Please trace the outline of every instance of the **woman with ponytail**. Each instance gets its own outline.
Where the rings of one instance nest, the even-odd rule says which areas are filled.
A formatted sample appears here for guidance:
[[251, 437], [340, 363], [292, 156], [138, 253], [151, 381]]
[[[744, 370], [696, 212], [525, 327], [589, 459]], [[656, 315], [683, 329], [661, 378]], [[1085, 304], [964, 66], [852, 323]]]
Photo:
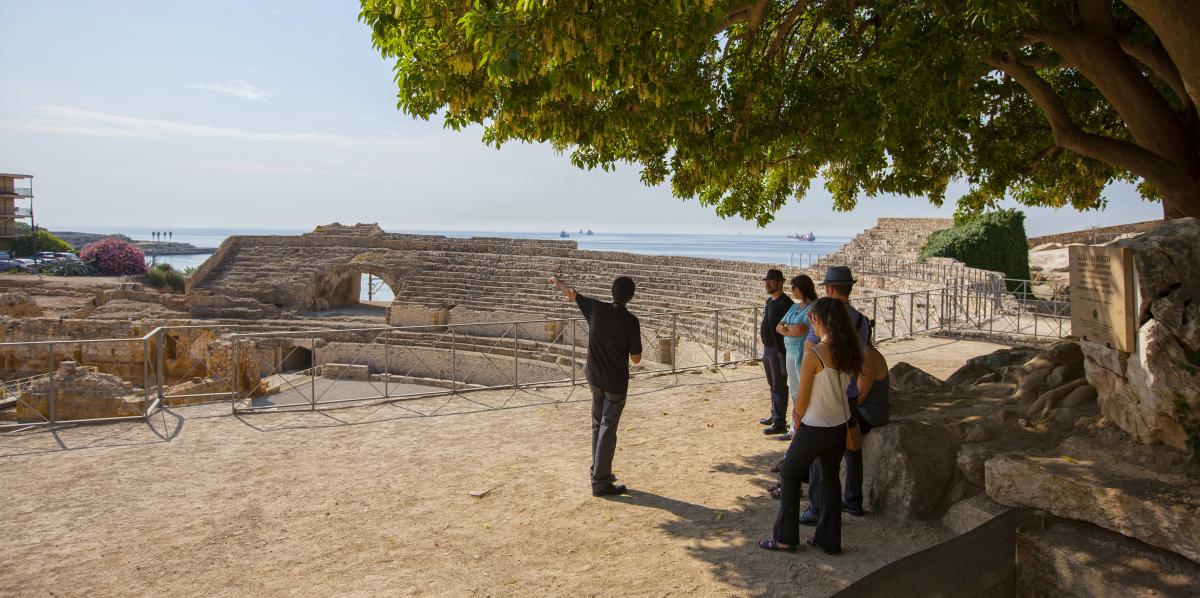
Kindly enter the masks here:
[[[804, 353], [800, 368], [799, 390], [793, 417], [796, 430], [781, 467], [780, 508], [772, 537], [757, 543], [762, 549], [792, 552], [799, 543], [801, 487], [807, 481], [810, 463], [818, 459], [824, 471], [837, 472], [845, 450], [851, 415], [847, 402], [846, 391], [850, 378], [862, 370], [864, 358], [859, 340], [844, 302], [827, 297], [816, 300], [809, 314], [809, 322], [820, 341]], [[806, 542], [832, 555], [841, 551], [841, 498], [836, 475], [821, 476], [820, 515], [814, 535]]]

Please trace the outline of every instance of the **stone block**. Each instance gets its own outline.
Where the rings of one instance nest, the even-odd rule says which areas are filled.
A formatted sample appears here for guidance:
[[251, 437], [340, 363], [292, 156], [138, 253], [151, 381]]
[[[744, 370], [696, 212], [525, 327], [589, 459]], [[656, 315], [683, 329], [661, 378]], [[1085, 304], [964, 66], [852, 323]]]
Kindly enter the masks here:
[[1008, 511], [1010, 507], [998, 504], [993, 501], [985, 494], [977, 494], [977, 495], [955, 503], [947, 512], [941, 521], [944, 525], [959, 534], [965, 533]]
[[1016, 538], [1016, 596], [1074, 597], [1141, 596], [1200, 596], [1200, 565], [1173, 553], [1087, 523], [1072, 521], [1059, 521], [1046, 528], [1030, 526], [1018, 530]]
[[872, 431], [864, 439], [864, 499], [874, 511], [881, 511], [902, 519], [922, 519], [932, 514], [955, 477], [956, 463], [955, 458], [960, 442], [958, 436], [947, 428], [935, 427], [916, 422], [900, 420]]
[[368, 365], [362, 364], [327, 363], [321, 366], [321, 375], [325, 378], [344, 380], [355, 380], [364, 381], [370, 379], [370, 370]]
[[1107, 449], [1070, 441], [1059, 448], [1059, 457], [1039, 457], [1014, 454], [999, 455], [987, 461], [985, 467], [986, 492], [994, 501], [1007, 505], [1039, 508], [1062, 517], [1089, 522], [1200, 562], [1200, 482], [1187, 475], [1158, 472], [1129, 463], [1120, 449]]

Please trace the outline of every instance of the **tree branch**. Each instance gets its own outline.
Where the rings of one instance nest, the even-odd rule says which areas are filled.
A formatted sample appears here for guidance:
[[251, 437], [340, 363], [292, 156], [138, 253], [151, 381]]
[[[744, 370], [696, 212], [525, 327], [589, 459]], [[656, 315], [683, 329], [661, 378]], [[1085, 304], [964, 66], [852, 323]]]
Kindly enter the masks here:
[[1163, 49], [1135, 41], [1127, 37], [1121, 37], [1119, 42], [1123, 51], [1149, 69], [1157, 78], [1170, 87], [1175, 94], [1185, 106], [1192, 105], [1192, 100], [1188, 95], [1182, 78], [1178, 69]]
[[790, 36], [798, 22], [800, 17], [808, 6], [807, 0], [799, 0], [791, 9], [785, 17], [780, 26], [776, 29], [775, 34], [769, 45], [767, 50], [764, 55], [764, 62], [770, 62], [774, 56], [782, 46], [784, 41]]
[[995, 55], [986, 60], [989, 65], [1005, 73], [1019, 84], [1030, 94], [1049, 122], [1056, 145], [1080, 155], [1100, 161], [1129, 171], [1143, 178], [1162, 193], [1188, 189], [1191, 185], [1190, 179], [1168, 160], [1143, 147], [1124, 141], [1087, 132], [1081, 129], [1071, 118], [1066, 106], [1047, 81], [1038, 76], [1033, 68], [1003, 56]]

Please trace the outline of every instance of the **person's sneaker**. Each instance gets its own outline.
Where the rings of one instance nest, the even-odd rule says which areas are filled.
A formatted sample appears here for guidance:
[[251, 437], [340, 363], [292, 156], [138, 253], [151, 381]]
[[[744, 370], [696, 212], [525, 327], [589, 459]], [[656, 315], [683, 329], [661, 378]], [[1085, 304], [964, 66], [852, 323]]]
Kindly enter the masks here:
[[847, 504], [843, 504], [842, 510], [852, 516], [861, 517], [865, 515], [865, 513], [861, 506], [856, 506]]
[[611, 485], [597, 487], [593, 487], [592, 494], [595, 497], [619, 495], [626, 493], [627, 487], [621, 484], [609, 484]]
[[773, 425], [763, 430], [763, 434], [770, 435], [783, 434], [787, 432], [787, 427], [784, 425]]
[[760, 425], [768, 426], [772, 424], [774, 420], [774, 418], [770, 416], [767, 417], [759, 420]]
[[807, 508], [799, 517], [799, 523], [802, 525], [813, 526], [817, 525], [820, 515]]
[[791, 432], [790, 432], [783, 434], [778, 437], [778, 440], [785, 441], [791, 441], [793, 436]]

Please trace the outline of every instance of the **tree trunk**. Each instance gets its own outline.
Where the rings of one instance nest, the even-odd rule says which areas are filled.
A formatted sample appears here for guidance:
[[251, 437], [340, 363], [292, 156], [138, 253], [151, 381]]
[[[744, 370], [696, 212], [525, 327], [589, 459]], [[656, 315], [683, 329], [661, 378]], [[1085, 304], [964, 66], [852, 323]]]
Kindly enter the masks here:
[[1126, 4], [1146, 22], [1158, 37], [1178, 69], [1190, 99], [1196, 106], [1200, 108], [1200, 38], [1197, 34], [1200, 29], [1200, 8], [1194, 0], [1123, 0]]
[[1174, 193], [1161, 193], [1164, 219], [1169, 220], [1187, 217], [1193, 217], [1200, 218], [1200, 184], [1190, 191], [1186, 191]]

